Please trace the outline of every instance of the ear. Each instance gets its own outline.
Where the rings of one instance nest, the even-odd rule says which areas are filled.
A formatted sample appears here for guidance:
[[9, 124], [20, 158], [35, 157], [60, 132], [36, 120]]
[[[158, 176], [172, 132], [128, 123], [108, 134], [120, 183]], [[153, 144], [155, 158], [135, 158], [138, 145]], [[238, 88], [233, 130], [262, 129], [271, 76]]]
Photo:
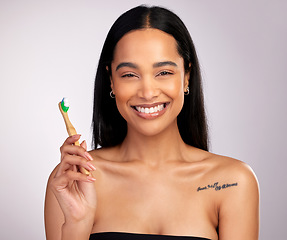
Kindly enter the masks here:
[[113, 89], [113, 83], [112, 76], [110, 72], [111, 71], [107, 65], [106, 68], [106, 69], [109, 74], [110, 81], [111, 87], [112, 91]]
[[189, 85], [189, 79], [190, 77], [189, 72], [185, 74], [184, 81], [184, 90], [186, 90]]
[[191, 69], [190, 71], [191, 66], [191, 62], [189, 65], [189, 67], [188, 71], [185, 72], [184, 81], [184, 90], [186, 90], [189, 85], [190, 75], [190, 73]]

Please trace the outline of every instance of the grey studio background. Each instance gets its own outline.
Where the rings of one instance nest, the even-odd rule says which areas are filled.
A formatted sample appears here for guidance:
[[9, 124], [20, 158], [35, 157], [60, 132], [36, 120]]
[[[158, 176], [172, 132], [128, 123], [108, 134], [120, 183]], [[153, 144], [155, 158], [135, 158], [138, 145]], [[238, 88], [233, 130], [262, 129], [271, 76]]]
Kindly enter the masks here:
[[50, 173], [59, 160], [59, 148], [67, 135], [57, 104], [64, 96], [69, 97], [71, 104], [69, 112], [71, 119], [79, 133], [90, 143], [94, 76], [102, 44], [111, 25], [120, 14], [130, 8], [143, 3], [165, 6], [179, 15], [188, 27], [195, 43], [202, 68], [206, 101], [210, 130], [212, 152], [233, 157], [246, 162], [253, 168], [260, 182], [261, 196], [261, 225], [260, 240], [282, 239], [286, 237], [287, 200], [286, 181], [287, 161], [286, 156], [287, 114], [286, 110], [287, 40], [286, 14], [287, 10], [287, 2], [283, 0], [251, 0], [186, 1], [180, 0], [134, 1], [53, 0], [49, 1], [37, 0], [0, 0], [0, 103], [1, 108], [0, 129], [1, 163], [0, 186], [1, 195], [0, 216], [0, 239], [45, 239], [44, 231], [43, 210], [46, 182]]

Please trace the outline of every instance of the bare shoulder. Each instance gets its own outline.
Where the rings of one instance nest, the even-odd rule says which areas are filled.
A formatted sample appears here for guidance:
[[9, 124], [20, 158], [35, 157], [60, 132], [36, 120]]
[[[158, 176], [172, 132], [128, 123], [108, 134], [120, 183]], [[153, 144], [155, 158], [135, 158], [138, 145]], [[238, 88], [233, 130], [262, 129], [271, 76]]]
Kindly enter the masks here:
[[254, 172], [250, 166], [244, 162], [233, 158], [215, 154], [201, 150], [195, 149], [195, 155], [198, 156], [197, 159], [196, 164], [201, 166], [203, 170], [201, 174], [200, 182], [201, 186], [197, 189], [200, 191], [203, 190], [207, 190], [213, 188], [217, 191], [223, 190], [220, 192], [227, 194], [233, 194], [236, 188], [237, 192], [241, 191], [245, 191], [249, 190], [254, 192], [258, 192], [258, 182], [256, 176]]
[[219, 220], [219, 238], [224, 240], [227, 239], [258, 239], [259, 217], [259, 185], [255, 174], [249, 165], [239, 160], [228, 157], [212, 154], [211, 153], [209, 161], [212, 166], [209, 176], [210, 179], [214, 179], [215, 185], [214, 198], [217, 203]]
[[240, 160], [239, 160], [229, 157], [213, 154], [211, 156], [211, 161], [213, 162], [214, 166], [214, 174], [225, 177], [223, 179], [237, 181], [239, 186], [239, 184], [246, 187], [253, 187], [257, 188], [258, 182], [255, 174], [251, 167], [246, 163]]
[[[214, 154], [210, 154], [208, 160], [211, 169], [205, 177], [209, 180], [209, 186], [215, 190], [219, 194], [215, 194], [218, 205], [221, 210], [221, 214], [229, 213], [235, 210], [235, 206], [240, 206], [244, 205], [245, 207], [249, 206], [251, 211], [258, 209], [259, 203], [259, 186], [256, 175], [250, 166], [242, 161], [232, 158], [218, 155]], [[204, 189], [207, 185], [203, 185], [199, 190]], [[237, 210], [240, 212], [240, 209]]]
[[236, 159], [228, 157], [205, 152], [202, 152], [202, 156], [206, 156], [198, 163], [203, 166], [202, 169], [205, 169], [201, 175], [199, 186], [197, 188], [197, 192], [201, 198], [209, 203], [212, 201], [216, 207], [216, 216], [218, 216], [219, 239], [224, 240], [232, 239], [236, 240], [243, 239], [258, 239], [259, 225], [259, 185], [255, 173], [248, 164]]

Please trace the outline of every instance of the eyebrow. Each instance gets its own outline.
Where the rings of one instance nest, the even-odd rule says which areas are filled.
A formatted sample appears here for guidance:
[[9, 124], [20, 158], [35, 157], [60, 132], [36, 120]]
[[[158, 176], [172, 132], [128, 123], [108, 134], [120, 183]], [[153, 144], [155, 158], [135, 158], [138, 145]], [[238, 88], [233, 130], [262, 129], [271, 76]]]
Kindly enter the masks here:
[[116, 71], [121, 68], [124, 67], [129, 67], [137, 69], [139, 67], [135, 64], [130, 62], [124, 62], [120, 63], [116, 68]]
[[164, 61], [162, 62], [158, 62], [154, 64], [153, 63], [153, 68], [161, 67], [164, 66], [168, 66], [168, 65], [177, 67], [177, 64], [175, 62], [169, 61]]
[[[165, 66], [173, 66], [177, 67], [177, 64], [175, 62], [169, 61], [164, 61], [162, 62], [158, 62], [153, 64], [153, 68], [155, 68]], [[116, 71], [121, 68], [124, 67], [128, 67], [136, 69], [138, 68], [138, 65], [135, 64], [130, 62], [124, 62], [120, 63], [116, 68]]]

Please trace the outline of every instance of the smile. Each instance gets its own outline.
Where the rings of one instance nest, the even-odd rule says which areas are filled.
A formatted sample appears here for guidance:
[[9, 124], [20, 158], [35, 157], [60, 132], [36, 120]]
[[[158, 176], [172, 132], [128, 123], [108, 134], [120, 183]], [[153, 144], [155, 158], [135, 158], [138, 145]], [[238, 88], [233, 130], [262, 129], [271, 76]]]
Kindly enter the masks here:
[[154, 104], [150, 106], [145, 105], [141, 105], [133, 106], [132, 107], [138, 114], [141, 117], [148, 119], [152, 119], [161, 115], [165, 112], [166, 108], [169, 104], [170, 103], [163, 103], [159, 104]]
[[145, 107], [135, 106], [135, 108], [138, 112], [145, 113], [153, 113], [161, 111], [164, 109], [166, 104], [164, 103], [165, 104], [160, 104], [156, 106], [148, 108], [149, 107]]

